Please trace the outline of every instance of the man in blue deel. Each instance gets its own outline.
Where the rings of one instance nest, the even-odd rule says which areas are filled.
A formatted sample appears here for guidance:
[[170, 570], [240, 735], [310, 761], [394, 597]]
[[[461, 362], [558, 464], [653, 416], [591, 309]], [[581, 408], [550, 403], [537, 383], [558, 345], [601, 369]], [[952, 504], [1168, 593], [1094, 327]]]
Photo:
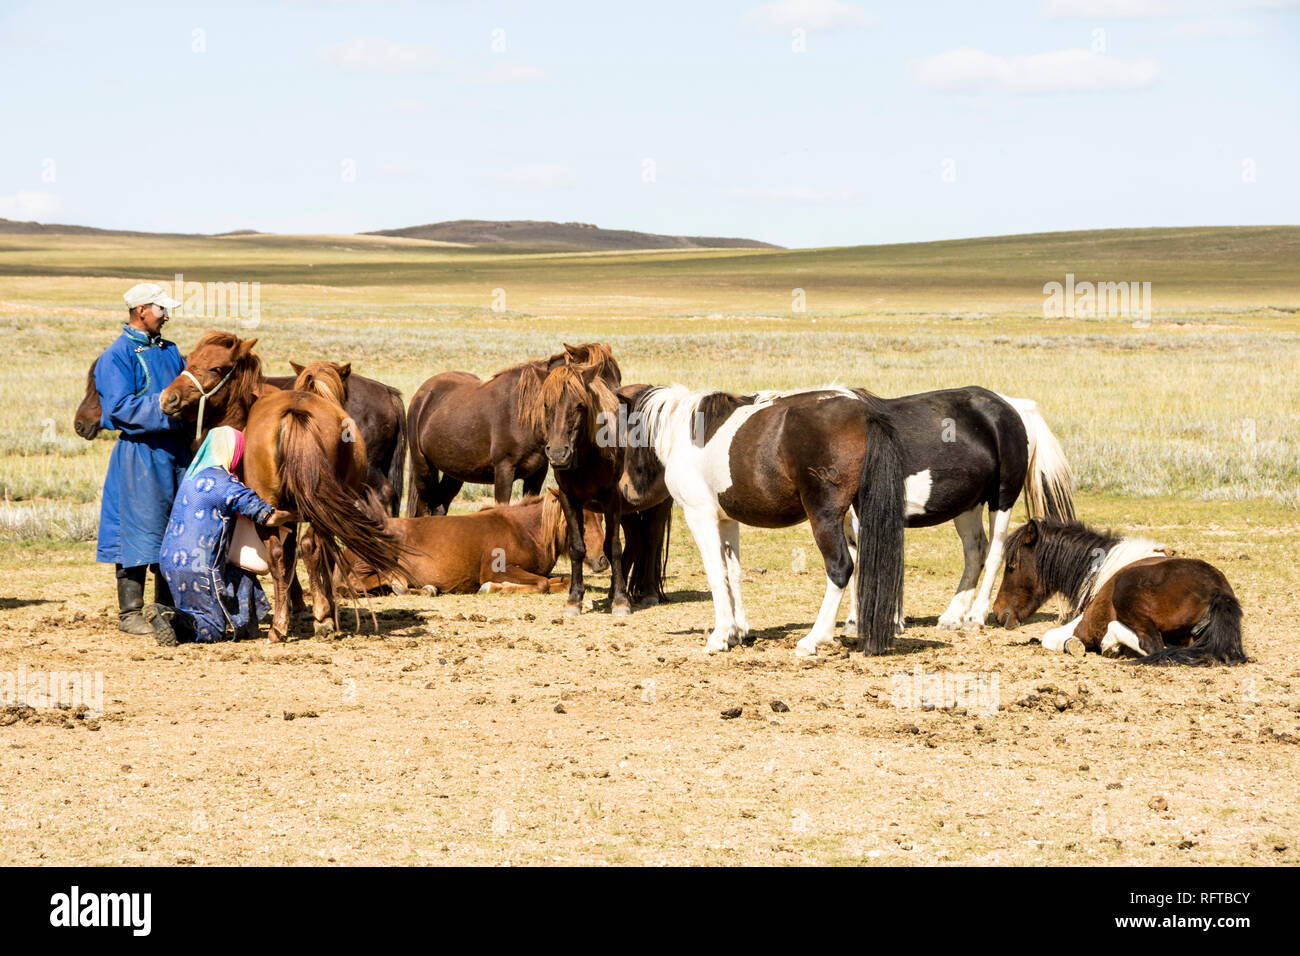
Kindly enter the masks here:
[[112, 452], [104, 485], [98, 534], [97, 561], [115, 564], [119, 610], [119, 629], [129, 634], [148, 635], [153, 631], [142, 615], [146, 573], [151, 567], [155, 574], [155, 600], [169, 606], [173, 599], [158, 569], [159, 554], [173, 501], [191, 455], [187, 430], [161, 410], [158, 394], [180, 374], [186, 362], [174, 343], [161, 338], [161, 329], [178, 303], [158, 284], [141, 282], [123, 294], [130, 313], [121, 334], [97, 360], [94, 376], [102, 407], [101, 427], [121, 432]]

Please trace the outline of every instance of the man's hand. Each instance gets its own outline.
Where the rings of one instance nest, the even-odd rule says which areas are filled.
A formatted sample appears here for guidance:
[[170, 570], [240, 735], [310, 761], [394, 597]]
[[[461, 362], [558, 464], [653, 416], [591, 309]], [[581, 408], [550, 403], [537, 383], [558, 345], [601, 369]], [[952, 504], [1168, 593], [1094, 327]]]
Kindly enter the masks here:
[[287, 524], [296, 523], [300, 520], [299, 516], [293, 512], [276, 509], [266, 521], [266, 525], [270, 527], [279, 527]]

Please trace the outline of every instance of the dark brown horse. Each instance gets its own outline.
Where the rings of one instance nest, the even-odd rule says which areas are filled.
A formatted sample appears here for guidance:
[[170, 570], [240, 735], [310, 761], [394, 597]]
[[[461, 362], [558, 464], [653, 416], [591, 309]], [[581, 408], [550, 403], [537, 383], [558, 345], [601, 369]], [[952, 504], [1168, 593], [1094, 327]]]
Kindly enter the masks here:
[[1032, 520], [1008, 536], [1004, 577], [992, 610], [1003, 626], [1015, 628], [1054, 594], [1063, 594], [1071, 604], [1071, 621], [1042, 635], [1043, 648], [1079, 654], [1086, 649], [1098, 650], [1106, 657], [1119, 657], [1127, 648], [1139, 655], [1140, 664], [1234, 664], [1246, 661], [1241, 635], [1242, 608], [1222, 571], [1203, 561], [1169, 556], [1147, 539], [1122, 538], [1072, 522]]
[[[386, 585], [399, 594], [410, 588], [421, 588], [433, 594], [503, 591], [557, 593], [570, 587], [568, 578], [550, 576], [559, 555], [568, 550], [570, 530], [556, 491], [513, 504], [490, 506], [472, 514], [388, 519], [388, 526], [409, 550], [404, 580], [385, 580], [367, 564], [344, 553], [343, 576], [350, 590], [371, 591]], [[599, 551], [604, 537], [600, 514], [590, 511], [586, 512], [586, 543], [590, 556], [588, 566], [597, 573], [609, 566]]]
[[[632, 599], [645, 598], [654, 603], [662, 598], [662, 576], [672, 503], [663, 484], [634, 504], [625, 499], [618, 487], [626, 448], [622, 429], [630, 402], [649, 386], [633, 386], [620, 398], [618, 380], [598, 365], [558, 365], [545, 375], [538, 369], [526, 371], [523, 393], [533, 398], [524, 412], [524, 423], [543, 437], [546, 457], [552, 466], [570, 528], [571, 587], [564, 611], [565, 615], [579, 614], [585, 592], [581, 567], [585, 555], [584, 508], [595, 508], [603, 514], [605, 523], [604, 553], [611, 566], [611, 612], [616, 615], [630, 614]], [[638, 586], [629, 594], [627, 573], [631, 563]], [[626, 553], [618, 535], [621, 527], [631, 549]], [[633, 516], [633, 512], [647, 512], [643, 517]]]
[[546, 477], [547, 463], [539, 436], [522, 418], [533, 397], [526, 390], [534, 375], [565, 364], [596, 367], [617, 382], [621, 373], [609, 347], [599, 342], [570, 347], [548, 358], [531, 360], [502, 370], [483, 381], [469, 372], [451, 371], [434, 376], [421, 385], [410, 402], [407, 419], [410, 436], [411, 480], [407, 511], [409, 517], [444, 513], [465, 482], [493, 484], [496, 503], [508, 503], [514, 481], [522, 478], [524, 495], [538, 494]]
[[[406, 452], [406, 432], [404, 403], [400, 391], [376, 380], [350, 374], [344, 406], [366, 443], [369, 486], [374, 488], [390, 514], [396, 515], [401, 504]], [[196, 375], [205, 383], [205, 390], [217, 385], [226, 374], [228, 354], [215, 351], [196, 356], [198, 349], [210, 346], [229, 350], [238, 339], [229, 333], [211, 332], [202, 337], [191, 354]], [[75, 415], [74, 429], [79, 436], [92, 441], [100, 431], [101, 404], [94, 382], [94, 362], [87, 373], [86, 391]], [[210, 396], [207, 406], [225, 421], [210, 420], [205, 408], [205, 427], [226, 423], [241, 428], [248, 410], [237, 402], [228, 415], [222, 412], [227, 398], [228, 383]], [[262, 377], [262, 384], [277, 389], [292, 389], [295, 376]], [[187, 379], [180, 398], [197, 411], [198, 388]], [[213, 375], [199, 373], [200, 366], [207, 368]], [[292, 363], [296, 375], [303, 367]]]

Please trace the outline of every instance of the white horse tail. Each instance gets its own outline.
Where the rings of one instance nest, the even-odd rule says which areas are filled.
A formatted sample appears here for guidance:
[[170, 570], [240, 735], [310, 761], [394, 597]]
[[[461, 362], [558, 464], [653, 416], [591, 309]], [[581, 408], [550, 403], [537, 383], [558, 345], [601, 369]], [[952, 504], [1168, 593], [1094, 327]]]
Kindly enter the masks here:
[[1074, 476], [1061, 445], [1041, 414], [1035, 400], [1002, 396], [1020, 415], [1028, 435], [1028, 464], [1024, 487], [1024, 492], [1030, 518], [1048, 518], [1065, 521], [1077, 519], [1073, 499]]

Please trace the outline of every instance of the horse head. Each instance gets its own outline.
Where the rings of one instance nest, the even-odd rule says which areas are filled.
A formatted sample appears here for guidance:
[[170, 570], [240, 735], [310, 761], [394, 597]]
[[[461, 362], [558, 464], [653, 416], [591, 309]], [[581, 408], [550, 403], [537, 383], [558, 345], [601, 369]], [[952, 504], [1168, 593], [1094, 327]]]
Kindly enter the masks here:
[[[223, 423], [228, 411], [241, 402], [245, 411], [254, 399], [261, 382], [261, 361], [252, 350], [258, 339], [242, 340], [230, 333], [213, 331], [205, 334], [187, 357], [185, 368], [159, 395], [161, 409], [170, 417], [196, 421], [201, 415], [204, 419], [198, 430]], [[240, 420], [235, 427], [243, 427]]]
[[1053, 592], [1038, 568], [1038, 552], [1042, 537], [1040, 522], [1035, 518], [1009, 535], [1005, 544], [1005, 567], [1001, 583], [992, 608], [994, 618], [1005, 627], [1013, 629], [1040, 608]]
[[[610, 385], [599, 373], [598, 367], [578, 367], [564, 364], [554, 369], [529, 390], [532, 397], [525, 411], [525, 422], [544, 440], [546, 457], [552, 466], [560, 470], [574, 466], [579, 450], [595, 446], [603, 456], [612, 458], [617, 452], [618, 399]], [[540, 379], [540, 372], [532, 370], [531, 375]]]

